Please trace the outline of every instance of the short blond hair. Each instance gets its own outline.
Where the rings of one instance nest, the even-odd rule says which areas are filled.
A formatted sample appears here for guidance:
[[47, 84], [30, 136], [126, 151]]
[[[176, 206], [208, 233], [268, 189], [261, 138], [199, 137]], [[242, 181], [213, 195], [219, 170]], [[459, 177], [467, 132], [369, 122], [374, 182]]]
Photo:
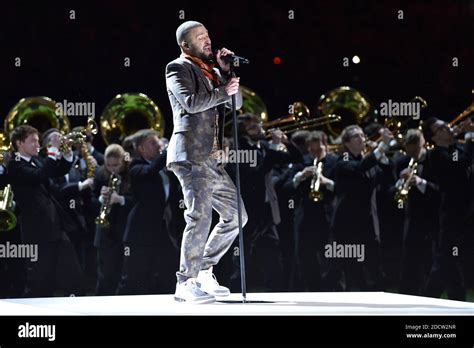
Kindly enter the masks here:
[[125, 156], [125, 151], [121, 145], [117, 144], [111, 144], [106, 148], [104, 156], [106, 158], [112, 158], [110, 157], [117, 158], [122, 158], [122, 160]]

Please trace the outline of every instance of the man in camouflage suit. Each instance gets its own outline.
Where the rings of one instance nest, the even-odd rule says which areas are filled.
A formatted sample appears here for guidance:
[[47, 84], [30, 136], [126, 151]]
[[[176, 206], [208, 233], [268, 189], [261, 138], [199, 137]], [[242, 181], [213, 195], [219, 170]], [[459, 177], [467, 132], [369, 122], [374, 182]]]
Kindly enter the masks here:
[[[179, 26], [176, 33], [177, 42], [181, 50], [181, 56], [168, 64], [166, 68], [166, 85], [173, 113], [174, 127], [167, 154], [167, 164], [169, 169], [173, 171], [181, 183], [186, 207], [185, 215], [186, 225], [183, 235], [180, 260], [180, 268], [177, 274], [178, 281], [174, 300], [195, 303], [209, 303], [215, 301], [215, 296], [229, 296], [229, 289], [219, 285], [212, 272], [212, 268], [227, 251], [238, 234], [237, 196], [235, 186], [218, 159], [222, 144], [223, 122], [219, 118], [223, 116], [225, 107], [231, 105], [231, 96], [235, 94], [238, 108], [242, 106], [242, 99], [239, 89], [239, 78], [230, 76], [230, 64], [225, 61], [225, 56], [232, 55], [233, 51], [223, 48], [219, 50], [214, 57], [208, 32], [200, 22], [188, 21]], [[220, 214], [220, 220], [209, 235], [212, 219], [212, 208]], [[247, 219], [247, 213], [243, 207], [242, 220], [245, 225]]]

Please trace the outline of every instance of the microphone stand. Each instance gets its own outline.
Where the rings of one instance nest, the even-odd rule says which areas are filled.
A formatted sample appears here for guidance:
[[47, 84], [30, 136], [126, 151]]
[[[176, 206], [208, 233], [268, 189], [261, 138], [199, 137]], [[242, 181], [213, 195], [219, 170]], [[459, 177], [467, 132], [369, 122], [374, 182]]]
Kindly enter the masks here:
[[[247, 302], [245, 267], [244, 242], [243, 230], [242, 221], [242, 213], [241, 190], [240, 179], [239, 164], [236, 160], [235, 167], [235, 179], [237, 198], [238, 221], [239, 235], [239, 245], [240, 267], [241, 284], [242, 298], [242, 304]], [[236, 98], [235, 93], [232, 97], [232, 104], [233, 126], [234, 124], [233, 131], [234, 149], [238, 154], [239, 145], [238, 140], [238, 136], [236, 106]], [[230, 65], [231, 73], [231, 77], [236, 77], [234, 69], [234, 65], [232, 62]]]

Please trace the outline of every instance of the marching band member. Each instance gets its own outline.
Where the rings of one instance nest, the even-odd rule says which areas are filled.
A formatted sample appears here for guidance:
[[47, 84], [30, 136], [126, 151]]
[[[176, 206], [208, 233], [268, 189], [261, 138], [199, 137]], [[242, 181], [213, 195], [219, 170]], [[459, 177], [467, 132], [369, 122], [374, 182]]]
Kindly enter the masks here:
[[457, 134], [465, 134], [466, 143], [462, 146], [456, 142], [456, 134], [449, 124], [432, 116], [424, 124], [424, 132], [427, 140], [432, 141], [435, 145], [431, 156], [431, 160], [436, 183], [439, 187], [441, 203], [439, 209], [439, 234], [435, 240], [436, 249], [432, 267], [426, 286], [425, 296], [439, 297], [446, 288], [449, 299], [460, 300], [465, 300], [466, 294], [461, 258], [463, 257], [463, 242], [466, 236], [466, 224], [468, 212], [472, 197], [470, 195], [471, 172], [473, 147], [474, 123], [468, 120], [457, 127]]
[[[327, 152], [327, 135], [321, 131], [312, 131], [306, 139], [306, 145], [308, 154], [303, 157], [303, 163], [293, 165], [287, 185], [293, 187], [296, 200], [294, 218], [295, 251], [298, 280], [304, 291], [321, 291], [321, 267], [324, 262], [324, 246], [328, 241], [330, 224], [333, 211], [335, 181], [331, 179], [333, 170], [337, 160], [337, 155]], [[321, 186], [317, 193], [323, 195], [321, 200], [316, 202], [310, 197], [312, 190], [311, 186], [314, 182], [316, 173], [315, 160], [323, 165], [322, 172], [319, 176]]]
[[[94, 188], [93, 199], [97, 208], [100, 206], [100, 211], [109, 210], [107, 214], [104, 216], [105, 220], [98, 219], [103, 215], [97, 213], [96, 230], [94, 245], [97, 249], [98, 275], [96, 290], [96, 295], [114, 295], [117, 290], [118, 284], [120, 280], [124, 258], [127, 254], [123, 242], [124, 233], [129, 212], [132, 205], [132, 201], [130, 191], [130, 183], [128, 167], [125, 152], [121, 146], [117, 144], [111, 144], [106, 149], [104, 156], [104, 165], [98, 168], [94, 180]], [[118, 180], [114, 186], [114, 177]]]
[[[400, 176], [394, 188], [395, 193], [408, 186], [409, 192], [405, 199], [398, 202], [404, 211], [402, 254], [400, 280], [400, 293], [414, 295], [422, 295], [431, 264], [432, 254], [432, 241], [437, 235], [439, 228], [437, 219], [432, 218], [438, 214], [439, 204], [439, 188], [433, 181], [433, 170], [430, 159], [431, 153], [426, 149], [424, 136], [419, 129], [409, 129], [404, 138], [404, 147], [407, 155], [399, 158], [395, 163], [395, 171]], [[412, 174], [413, 168], [408, 166], [411, 160], [416, 164], [416, 172]]]
[[[343, 255], [340, 260], [336, 258], [334, 262], [330, 262], [330, 269], [325, 280], [332, 287], [337, 288], [338, 278], [344, 273], [346, 280], [346, 290], [352, 289], [357, 284], [361, 291], [381, 289], [382, 276], [379, 259], [380, 235], [375, 201], [376, 197], [375, 192], [376, 184], [386, 176], [392, 176], [392, 166], [385, 153], [393, 136], [386, 128], [381, 130], [382, 140], [369, 155], [363, 156], [366, 144], [366, 137], [362, 129], [356, 125], [347, 126], [342, 132], [341, 137], [345, 151], [338, 158], [334, 168], [334, 174], [336, 202], [331, 228], [335, 242], [344, 248], [348, 246], [360, 248], [362, 255], [356, 259], [351, 255]], [[328, 257], [338, 257], [329, 249], [326, 250]]]
[[[50, 178], [63, 176], [68, 173], [72, 165], [73, 155], [70, 146], [64, 146], [61, 136], [57, 132], [51, 136], [51, 142], [47, 148], [47, 157], [42, 159], [37, 156], [40, 148], [38, 130], [28, 125], [23, 125], [15, 128], [11, 134], [11, 143], [16, 152], [12, 157], [8, 165], [8, 169], [11, 180], [16, 202], [21, 210], [20, 219], [23, 243], [33, 243], [38, 245], [38, 257], [36, 261], [28, 260], [27, 265], [27, 283], [25, 296], [30, 297], [40, 297], [53, 296], [58, 285], [66, 295], [79, 295], [83, 293], [82, 287], [83, 277], [74, 248], [65, 232], [67, 223], [71, 223], [69, 216], [54, 197], [51, 191]], [[60, 153], [60, 148], [66, 152]]]

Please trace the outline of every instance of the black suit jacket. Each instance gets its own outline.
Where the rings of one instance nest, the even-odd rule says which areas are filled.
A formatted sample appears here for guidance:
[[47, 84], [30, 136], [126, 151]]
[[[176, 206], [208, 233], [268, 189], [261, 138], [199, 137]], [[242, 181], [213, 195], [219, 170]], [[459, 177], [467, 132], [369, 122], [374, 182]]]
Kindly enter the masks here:
[[[417, 175], [428, 182], [424, 194], [416, 187], [411, 187], [407, 201], [404, 207], [404, 217], [403, 230], [404, 242], [413, 243], [419, 243], [424, 241], [429, 238], [433, 237], [438, 227], [438, 220], [433, 217], [438, 215], [439, 207], [439, 187], [433, 182], [434, 176], [431, 160], [431, 151], [428, 151], [424, 160], [419, 162], [423, 169], [417, 171]], [[400, 172], [404, 169], [407, 168], [411, 158], [405, 155], [396, 160], [395, 165], [395, 172], [398, 178]], [[394, 186], [391, 192], [393, 198], [397, 189]]]
[[[266, 207], [266, 191], [265, 179], [267, 174], [272, 170], [275, 165], [281, 164], [294, 163], [302, 161], [302, 155], [296, 146], [290, 142], [287, 146], [288, 152], [273, 150], [270, 146], [269, 142], [265, 141], [260, 141], [260, 148], [253, 144], [245, 137], [241, 137], [239, 141], [240, 150], [256, 151], [256, 165], [249, 163], [240, 163], [239, 167], [241, 182], [241, 193], [248, 216], [251, 221], [248, 225], [252, 225], [252, 221], [256, 219], [261, 219], [263, 215], [262, 212]], [[226, 168], [233, 179], [235, 179], [235, 164], [229, 164]]]
[[[317, 203], [310, 200], [309, 195], [312, 177], [302, 182], [294, 189], [293, 180], [295, 175], [306, 167], [313, 165], [314, 159], [309, 155], [305, 155], [302, 163], [295, 164], [291, 169], [291, 173], [285, 185], [289, 190], [292, 189], [294, 193], [296, 202], [295, 213], [294, 218], [295, 228], [299, 230], [304, 229], [310, 229], [315, 231], [321, 229], [329, 229], [329, 225], [331, 221], [334, 205], [334, 192], [328, 190], [325, 186], [321, 186], [321, 191], [324, 195], [323, 201]], [[329, 152], [323, 160], [323, 175], [328, 178], [333, 179], [333, 172], [338, 156]]]
[[378, 218], [378, 216], [373, 216], [372, 203], [372, 196], [377, 185], [385, 180], [393, 176], [393, 162], [386, 165], [379, 163], [373, 153], [366, 156], [357, 158], [350, 153], [346, 152], [339, 156], [334, 169], [334, 173], [336, 200], [334, 213], [332, 221], [332, 227], [335, 239], [343, 240], [347, 238], [356, 240], [374, 237], [374, 218]]
[[163, 153], [150, 163], [141, 157], [133, 159], [130, 165], [130, 171], [131, 187], [134, 204], [130, 212], [124, 236], [124, 242], [128, 244], [143, 245], [148, 245], [159, 244], [163, 242], [163, 238], [167, 238], [163, 232], [163, 218], [166, 202], [165, 193], [162, 178], [159, 172], [166, 166], [166, 153]]
[[[70, 215], [73, 225], [71, 230], [67, 231], [71, 238], [83, 238], [86, 232], [86, 222], [84, 214], [84, 203], [83, 196], [87, 195], [90, 200], [90, 189], [86, 189], [81, 192], [79, 189], [79, 182], [83, 179], [80, 170], [73, 165], [68, 174], [68, 180], [63, 176], [50, 179], [54, 194], [57, 199], [66, 212]], [[74, 205], [71, 207], [71, 200], [74, 200]]]
[[70, 170], [72, 163], [64, 159], [54, 160], [48, 157], [44, 159], [35, 156], [32, 160], [35, 165], [21, 158], [12, 158], [8, 165], [9, 176], [17, 205], [21, 211], [19, 217], [21, 227], [23, 243], [35, 243], [53, 241], [67, 237], [65, 236], [64, 231], [71, 223], [70, 219], [68, 215], [51, 193], [50, 178], [62, 176]]
[[[125, 182], [123, 178], [118, 191], [118, 195], [123, 195], [125, 199], [125, 203], [123, 206], [117, 203], [112, 205], [108, 219], [109, 223], [109, 228], [103, 228], [97, 225], [96, 226], [96, 232], [94, 242], [94, 246], [99, 247], [111, 247], [122, 243], [125, 230], [127, 223], [128, 215], [133, 204], [132, 197], [129, 191], [125, 192]], [[94, 215], [95, 217], [99, 216], [101, 204], [99, 199], [102, 186], [108, 186], [109, 182], [109, 178], [105, 179], [102, 174], [102, 168], [99, 168], [96, 173], [94, 180], [94, 188], [93, 192], [92, 203], [95, 208], [96, 213]]]
[[440, 193], [440, 204], [439, 219], [440, 226], [439, 243], [441, 249], [445, 248], [448, 253], [453, 245], [459, 245], [466, 232], [469, 208], [472, 199], [471, 195], [472, 189], [469, 185], [472, 183], [471, 178], [472, 155], [474, 142], [468, 141], [464, 146], [457, 144], [447, 148], [436, 146], [433, 150], [431, 155], [434, 175], [434, 181], [438, 184]]

